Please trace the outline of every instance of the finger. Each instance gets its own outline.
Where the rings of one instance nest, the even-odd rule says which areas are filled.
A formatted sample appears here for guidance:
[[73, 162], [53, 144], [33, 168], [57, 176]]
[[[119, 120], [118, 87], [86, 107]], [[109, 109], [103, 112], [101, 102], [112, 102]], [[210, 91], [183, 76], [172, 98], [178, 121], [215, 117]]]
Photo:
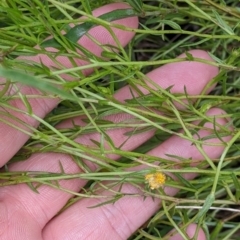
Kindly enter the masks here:
[[[115, 52], [118, 48], [117, 42], [114, 40], [114, 36], [110, 34], [110, 33], [105, 27], [101, 26], [97, 26], [92, 28], [87, 32], [88, 34], [81, 37], [78, 43], [81, 46], [87, 51], [100, 58], [104, 47], [103, 46], [110, 46], [115, 47], [114, 50]], [[39, 63], [44, 62], [44, 65], [54, 67], [58, 69], [59, 65], [55, 63], [57, 62], [64, 66], [64, 69], [68, 69], [74, 66], [67, 57], [63, 56], [56, 56], [53, 60], [45, 54], [39, 54], [30, 58], [33, 61]], [[110, 27], [118, 41], [122, 47], [125, 47], [133, 37], [136, 34], [132, 31], [125, 31], [119, 28]], [[131, 7], [127, 4], [123, 3], [113, 3], [100, 7], [92, 12], [93, 16], [98, 17], [108, 12], [121, 9], [128, 9]], [[130, 28], [138, 28], [138, 17], [129, 17], [123, 19], [112, 21], [112, 23], [118, 24]], [[79, 54], [79, 58], [74, 58], [75, 62], [78, 66], [81, 66], [89, 64], [89, 62], [81, 51], [77, 50]], [[90, 68], [82, 72], [86, 75], [92, 73], [94, 69]], [[53, 52], [58, 51], [52, 47], [48, 47], [46, 51]], [[107, 48], [111, 51], [111, 47]], [[91, 40], [94, 39], [95, 41]], [[100, 44], [96, 43], [99, 42]]]
[[[43, 232], [44, 239], [59, 239], [60, 235], [62, 239], [82, 239], [89, 237], [92, 239], [100, 238], [105, 239], [126, 239], [129, 237], [153, 215], [159, 208], [161, 203], [161, 199], [152, 199], [152, 197], [147, 198], [126, 196], [122, 198], [113, 204], [101, 205], [104, 202], [113, 198], [115, 194], [111, 191], [107, 190], [102, 190], [99, 194], [102, 196], [108, 196], [109, 198], [90, 198], [81, 200], [70, 207], [58, 216], [53, 219], [45, 228]], [[177, 136], [173, 136], [153, 150], [147, 154], [166, 159], [167, 154], [170, 154], [189, 159], [202, 160], [203, 156], [199, 152], [197, 148], [189, 141], [181, 138]], [[210, 159], [219, 157], [224, 149], [224, 146], [220, 140], [218, 138], [206, 140], [203, 144], [203, 149]], [[130, 184], [124, 184], [123, 186], [120, 182], [119, 186], [114, 185], [113, 190], [118, 191], [121, 189], [121, 193], [128, 194], [142, 194], [141, 190]], [[167, 187], [163, 189], [167, 196], [174, 196], [178, 191], [178, 189]], [[219, 115], [225, 113], [219, 109], [211, 109], [206, 115]], [[200, 130], [195, 137], [199, 136], [204, 137], [208, 136], [213, 132], [204, 130]], [[221, 125], [226, 125], [228, 120], [221, 118], [217, 118], [217, 123]], [[194, 174], [185, 174], [185, 178], [189, 180], [196, 176]], [[218, 146], [209, 146], [208, 142], [220, 144]], [[222, 139], [226, 142], [229, 141], [230, 137], [225, 137]], [[212, 123], [207, 123], [204, 125], [213, 128]], [[99, 206], [95, 208], [89, 208], [97, 205]]]
[[[209, 80], [216, 76], [218, 72], [218, 68], [210, 65], [203, 64], [198, 62], [190, 61], [185, 61], [181, 62], [175, 63], [170, 63], [163, 66], [154, 70], [147, 74], [147, 77], [153, 80], [164, 89], [171, 87], [171, 93], [185, 93], [184, 88], [185, 87], [189, 95], [196, 95], [200, 93], [209, 81]], [[130, 87], [126, 86], [116, 93], [116, 97], [119, 101], [123, 101], [126, 99], [132, 99], [132, 88], [130, 92]], [[199, 50], [192, 50], [188, 52], [194, 56], [192, 57], [213, 61], [206, 51]], [[141, 88], [144, 94], [148, 93], [146, 89]], [[181, 58], [186, 57], [186, 54], [182, 54], [178, 57]], [[208, 93], [214, 86], [214, 84], [211, 89], [208, 89]]]
[[[183, 93], [187, 89], [188, 94], [193, 96], [199, 94], [210, 80], [217, 75], [218, 71], [216, 67], [197, 62], [187, 61], [183, 62], [167, 64], [148, 73], [147, 77], [164, 89], [172, 86], [171, 91], [173, 93]], [[135, 130], [132, 128], [117, 128], [119, 129], [108, 130], [107, 134], [114, 144], [117, 149], [121, 146], [121, 150], [129, 151], [139, 146], [154, 135], [155, 130], [147, 131], [140, 134], [133, 134], [130, 139], [127, 133]], [[92, 139], [98, 142], [102, 142], [101, 138], [102, 136], [98, 133], [87, 134], [89, 135], [80, 136], [75, 140], [79, 143], [88, 146], [93, 146]], [[116, 100], [123, 102], [127, 99], [131, 99], [134, 90], [128, 85], [119, 90], [114, 96]], [[58, 125], [59, 128], [72, 128], [75, 126], [80, 126], [82, 127], [86, 125], [85, 120], [77, 116], [76, 118], [70, 119]], [[135, 117], [128, 114], [123, 113], [109, 116], [104, 118], [116, 124], [130, 119]], [[208, 54], [204, 51], [198, 50], [193, 50], [189, 52], [195, 57], [208, 60], [212, 60]], [[119, 155], [109, 154], [108, 157], [115, 159], [119, 158]], [[141, 90], [143, 94], [147, 94], [149, 92], [143, 88]], [[105, 149], [111, 149], [107, 142], [105, 142]], [[185, 53], [178, 57], [185, 57]], [[133, 94], [137, 97], [137, 93]], [[212, 89], [208, 89], [209, 92]]]
[[[193, 239], [193, 238], [197, 240], [206, 240], [206, 236], [203, 230], [201, 229], [198, 230], [196, 224], [190, 224], [186, 229], [186, 233], [189, 238], [189, 239]], [[172, 240], [184, 240], [182, 236], [178, 233], [174, 233], [176, 234], [172, 233], [176, 231], [172, 231], [167, 235], [170, 237], [165, 236], [165, 239]], [[197, 231], [197, 236], [196, 234]]]
[[[39, 226], [44, 226], [64, 205], [71, 195], [50, 188], [46, 186], [38, 189], [41, 194], [37, 195], [25, 185], [20, 186], [14, 186], [5, 188], [1, 199], [5, 202], [10, 209], [14, 209], [13, 205], [19, 208], [23, 205], [23, 206], [26, 211], [25, 218], [29, 220], [32, 224], [34, 222]], [[10, 166], [10, 171], [37, 171], [56, 172], [60, 172], [59, 161], [61, 162], [66, 173], [72, 173], [79, 172], [79, 170], [75, 163], [71, 160], [71, 157], [63, 154], [58, 154], [53, 153], [49, 154], [35, 154], [27, 161], [17, 163]], [[202, 72], [197, 76], [199, 77], [194, 79], [199, 88], [199, 93], [204, 86], [213, 77], [218, 73], [217, 68], [204, 64], [195, 62], [196, 65], [192, 66], [196, 69], [199, 68], [199, 72]], [[187, 67], [189, 62], [187, 62], [179, 68], [177, 64], [173, 64], [169, 72], [173, 71], [176, 73], [174, 85], [183, 85], [189, 81], [186, 77], [180, 81], [177, 74], [181, 71], [182, 75], [184, 71], [188, 77], [188, 71], [192, 71]], [[132, 141], [125, 148], [131, 150], [145, 141], [154, 134], [154, 131], [145, 133], [131, 137]], [[85, 183], [85, 181], [76, 180], [72, 181], [64, 181], [59, 184], [64, 187], [72, 191], [78, 191]], [[117, 129], [114, 135], [112, 131], [112, 140], [116, 146], [125, 139], [123, 135], [126, 130], [122, 130], [122, 132]], [[162, 66], [152, 75], [152, 80], [161, 85], [162, 81], [158, 79], [162, 74], [161, 72]], [[205, 52], [201, 51], [193, 51], [194, 56], [196, 56], [209, 59], [209, 55]], [[124, 88], [125, 91], [120, 90], [124, 96], [128, 97], [129, 88]], [[171, 72], [169, 81], [171, 85], [173, 82], [173, 77]], [[87, 135], [84, 141], [90, 141], [91, 135]], [[189, 91], [193, 91], [193, 85], [189, 87]], [[169, 77], [165, 74], [165, 81]], [[116, 97], [118, 100], [119, 96], [117, 93]], [[14, 191], [14, 201], [12, 194]], [[176, 91], [179, 90], [175, 86]], [[122, 119], [127, 116], [125, 114]], [[110, 134], [109, 130], [106, 134]], [[21, 217], [16, 215], [16, 218]], [[112, 117], [118, 119], [119, 117]], [[98, 135], [93, 138], [96, 139]]]
[[[31, 126], [35, 127], [39, 124], [35, 119], [30, 116], [20, 113], [14, 110], [7, 109], [2, 112], [2, 121], [0, 121], [0, 128], [1, 136], [5, 136], [0, 147], [1, 157], [0, 162], [0, 166], [4, 165], [19, 149], [29, 137], [28, 135], [7, 124], [9, 122], [14, 126], [27, 131], [27, 132], [31, 131], [24, 124]], [[41, 118], [42, 118], [54, 108], [58, 103], [59, 99], [55, 98], [36, 97], [42, 94], [36, 89], [22, 85], [20, 88], [21, 95], [28, 96], [28, 101], [34, 114]], [[51, 58], [44, 54], [40, 54], [32, 57], [27, 57], [28, 60], [38, 63], [42, 63], [50, 68], [56, 67], [60, 67], [55, 61], [59, 62], [66, 68], [70, 68], [71, 64], [68, 58], [63, 56], [59, 56], [54, 59], [56, 60], [52, 62]], [[108, 44], [109, 45], [117, 46], [117, 44], [110, 33], [102, 26], [93, 27], [88, 33], [101, 44], [104, 45]], [[79, 41], [80, 45], [95, 55], [101, 56], [102, 48], [85, 35]], [[94, 17], [118, 9], [130, 8], [128, 5], [121, 3], [116, 3], [114, 4], [110, 4], [93, 11]], [[115, 28], [111, 28], [122, 46], [125, 46], [131, 39], [134, 35], [134, 33]], [[138, 25], [138, 21], [137, 17], [131, 17], [114, 21], [115, 23], [132, 28], [137, 28]], [[20, 99], [10, 101], [10, 104], [18, 110], [28, 111], [25, 104]], [[82, 65], [89, 63], [80, 59], [76, 59], [77, 64]], [[18, 121], [14, 120], [14, 117], [23, 121], [23, 124]], [[7, 112], [14, 116], [3, 116]], [[91, 69], [84, 74], [88, 74], [93, 70]], [[1, 79], [1, 82], [5, 83], [5, 79]], [[10, 94], [14, 94], [13, 90]], [[52, 50], [56, 52], [54, 49], [47, 49]]]

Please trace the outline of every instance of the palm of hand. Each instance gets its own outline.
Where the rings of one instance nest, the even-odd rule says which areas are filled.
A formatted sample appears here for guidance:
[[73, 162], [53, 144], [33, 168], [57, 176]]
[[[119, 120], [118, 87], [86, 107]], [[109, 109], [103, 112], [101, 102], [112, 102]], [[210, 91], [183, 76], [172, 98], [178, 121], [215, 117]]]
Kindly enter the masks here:
[[[1, 229], [0, 235], [2, 239], [10, 240], [15, 239], [44, 239], [48, 240], [57, 239], [126, 239], [148, 219], [152, 216], [159, 207], [161, 202], [157, 198], [154, 202], [151, 198], [138, 198], [124, 197], [115, 203], [91, 209], [87, 207], [96, 205], [105, 200], [100, 198], [88, 199], [82, 199], [60, 214], [55, 216], [72, 196], [71, 194], [54, 189], [47, 186], [41, 186], [38, 190], [40, 194], [36, 194], [25, 185], [17, 185], [0, 189]], [[197, 95], [204, 87], [219, 71], [216, 67], [196, 62], [185, 62], [168, 64], [147, 74], [150, 79], [164, 88], [172, 86], [171, 92], [184, 92], [184, 85], [190, 95]], [[27, 161], [15, 163], [9, 166], [10, 171], [36, 171], [59, 172], [59, 160], [67, 173], [77, 173], [81, 171], [68, 155], [56, 153], [43, 153], [31, 156]], [[164, 157], [168, 154], [181, 156], [185, 158], [202, 159], [201, 155], [191, 143], [176, 136], [173, 136], [166, 141], [152, 150], [148, 154], [159, 157]], [[24, 143], [28, 137], [15, 129], [0, 123], [0, 128], [5, 136], [1, 148], [2, 156], [0, 164], [4, 165], [10, 158]], [[44, 101], [34, 99], [30, 101], [35, 114], [42, 118], [57, 105], [57, 100]], [[123, 145], [124, 150], [131, 151], [154, 135], [154, 130], [140, 134], [133, 135], [130, 141]], [[95, 27], [90, 34], [101, 43], [115, 45], [114, 41], [109, 33], [101, 27]], [[128, 137], [123, 134], [130, 129], [109, 130], [108, 134], [116, 146], [120, 146]], [[66, 181], [61, 181], [61, 186], [72, 191], [80, 191], [87, 181], [77, 179]], [[84, 36], [79, 43], [100, 57], [101, 48]], [[115, 28], [114, 31], [120, 42], [124, 47], [133, 36], [133, 32], [125, 32]], [[126, 99], [132, 98], [130, 87], [126, 86], [118, 91], [115, 95], [116, 99], [122, 102]], [[124, 8], [128, 6], [119, 3], [105, 6], [93, 12], [97, 16], [118, 8]], [[91, 139], [98, 141], [100, 136], [96, 133], [78, 137], [76, 141], [85, 145], [92, 145]], [[221, 154], [223, 147], [215, 147], [205, 146], [204, 149], [210, 158], [216, 158]], [[117, 23], [136, 29], [139, 20], [135, 17], [118, 20]], [[47, 56], [39, 55], [30, 59], [37, 62], [41, 61], [48, 66], [55, 66]], [[140, 193], [139, 189], [129, 184], [124, 184], [121, 190], [126, 193]], [[196, 57], [212, 60], [205, 51], [194, 50], [191, 54]], [[107, 118], [112, 121], [117, 122], [130, 117], [126, 114], [117, 114]], [[71, 127], [72, 123], [72, 119], [59, 124], [58, 128]], [[178, 190], [167, 187], [164, 192], [172, 197]], [[22, 88], [23, 94], [34, 94], [36, 90], [26, 87]], [[208, 115], [216, 115], [224, 112], [220, 109], [212, 109], [208, 111]], [[187, 230], [188, 234], [193, 236], [195, 232], [195, 225], [190, 225]], [[74, 119], [74, 124], [84, 125], [84, 121], [80, 117]], [[58, 58], [68, 68], [70, 63], [63, 57]], [[33, 126], [37, 126], [36, 122], [30, 118], [24, 119]], [[108, 191], [103, 189], [99, 191], [99, 195], [110, 195]], [[13, 105], [24, 108], [20, 101], [14, 101]], [[197, 135], [207, 136], [210, 132], [200, 131]], [[198, 235], [198, 239], [206, 239], [201, 230]], [[182, 239], [180, 235], [176, 234], [168, 239]], [[226, 120], [217, 118], [218, 124], [225, 124]], [[185, 178], [190, 179], [195, 176], [186, 173]], [[95, 165], [87, 163], [92, 170], [96, 169]], [[21, 119], [26, 118], [20, 114], [14, 114]], [[88, 64], [79, 60], [78, 65]], [[117, 160], [117, 156], [113, 156], [113, 160]], [[143, 88], [144, 95], [148, 92]], [[214, 138], [213, 142], [220, 142]], [[90, 74], [91, 70], [84, 72]]]

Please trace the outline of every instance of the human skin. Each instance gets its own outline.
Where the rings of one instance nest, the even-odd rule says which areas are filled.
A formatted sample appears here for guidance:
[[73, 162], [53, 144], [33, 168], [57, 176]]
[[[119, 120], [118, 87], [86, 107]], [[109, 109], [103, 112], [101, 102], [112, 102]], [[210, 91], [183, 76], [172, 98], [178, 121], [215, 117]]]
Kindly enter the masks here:
[[[110, 204], [95, 208], [88, 208], [104, 201], [100, 198], [83, 199], [74, 204], [59, 215], [55, 216], [72, 196], [71, 194], [44, 186], [39, 187], [37, 194], [23, 184], [10, 186], [0, 188], [0, 220], [1, 224], [0, 235], [1, 240], [38, 240], [42, 239], [46, 240], [105, 239], [126, 239], [142, 225], [162, 206], [159, 199], [152, 200], [152, 198], [123, 197], [114, 204]], [[218, 69], [214, 66], [196, 62], [185, 61], [165, 65], [147, 74], [149, 78], [163, 88], [172, 86], [171, 93], [184, 93], [184, 85], [189, 95], [198, 95], [207, 83], [218, 74]], [[35, 154], [25, 161], [8, 165], [10, 171], [37, 171], [60, 172], [59, 161], [60, 161], [66, 173], [76, 173], [81, 171], [68, 155], [56, 153]], [[173, 136], [152, 150], [147, 154], [166, 158], [166, 154], [175, 155], [191, 159], [200, 160], [204, 158], [196, 148], [188, 141], [177, 136]], [[2, 167], [18, 151], [28, 138], [25, 134], [0, 122], [0, 129], [2, 140], [0, 147], [1, 155], [0, 163]], [[35, 114], [42, 118], [58, 104], [59, 99], [37, 99], [28, 99]], [[154, 135], [154, 131], [135, 135], [123, 146], [124, 150], [131, 151]], [[102, 27], [98, 26], [90, 30], [90, 34], [101, 43], [116, 45], [110, 34]], [[116, 146], [120, 146], [126, 139], [124, 133], [130, 129], [115, 129], [107, 132]], [[79, 191], [87, 182], [79, 179], [61, 181], [61, 186], [72, 191]], [[121, 8], [130, 8], [126, 4], [118, 3], [104, 6], [92, 12], [96, 16]], [[112, 28], [123, 47], [132, 39], [134, 33]], [[85, 36], [78, 42], [96, 55], [101, 56], [101, 49]], [[204, 146], [203, 148], [210, 158], [216, 158], [220, 156], [225, 146]], [[119, 24], [132, 28], [138, 28], [138, 17], [132, 17], [115, 21]], [[118, 91], [115, 95], [116, 100], [123, 101], [132, 97], [128, 85]], [[79, 137], [75, 140], [82, 144], [92, 145], [91, 137], [99, 138], [99, 134], [95, 133]], [[28, 59], [37, 62], [42, 61], [45, 65], [51, 67], [55, 65], [47, 56], [39, 55]], [[11, 113], [37, 128], [38, 124], [34, 119], [15, 112]], [[192, 50], [191, 53], [194, 57], [212, 60], [206, 52], [199, 50]], [[124, 184], [121, 191], [129, 193], [140, 193], [137, 188], [129, 184]], [[21, 87], [22, 94], [34, 95], [38, 90], [29, 87]], [[117, 122], [131, 116], [124, 114], [119, 114], [108, 117], [113, 121]], [[225, 111], [215, 108], [206, 112], [210, 116], [221, 115]], [[187, 227], [186, 233], [191, 237], [195, 235], [196, 225], [192, 224]], [[170, 187], [164, 189], [167, 195], [174, 196], [178, 190]], [[71, 127], [72, 119], [59, 123], [59, 128]], [[12, 105], [24, 110], [24, 104], [19, 100], [13, 100]], [[67, 67], [71, 66], [66, 58], [61, 56], [58, 60]], [[222, 118], [215, 118], [220, 125], [225, 125], [229, 120]], [[202, 240], [206, 239], [204, 233], [201, 229], [198, 233], [197, 239]], [[201, 137], [210, 135], [209, 131], [200, 130], [198, 133]], [[178, 234], [169, 237], [170, 240], [179, 240], [183, 238]], [[74, 119], [75, 124], [84, 125], [80, 117]], [[184, 174], [185, 179], [193, 179], [195, 174]], [[105, 195], [111, 194], [102, 188], [98, 194]], [[216, 143], [221, 143], [217, 138], [208, 141]], [[89, 64], [86, 62], [78, 61], [79, 65]], [[97, 166], [89, 164], [93, 171]], [[212, 128], [211, 123], [206, 123], [207, 127]], [[228, 141], [231, 137], [225, 137], [224, 141]], [[84, 74], [91, 74], [91, 69]], [[115, 161], [119, 156], [112, 156]], [[1, 82], [6, 81], [1, 78]]]

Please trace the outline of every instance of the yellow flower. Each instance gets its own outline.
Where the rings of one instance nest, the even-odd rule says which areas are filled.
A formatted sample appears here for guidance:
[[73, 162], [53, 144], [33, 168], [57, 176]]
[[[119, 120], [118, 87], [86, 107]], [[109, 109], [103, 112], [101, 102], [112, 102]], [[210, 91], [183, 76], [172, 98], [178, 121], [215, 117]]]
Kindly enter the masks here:
[[166, 180], [166, 175], [160, 172], [155, 172], [157, 173], [150, 173], [145, 175], [145, 179], [146, 181], [149, 185], [150, 189], [155, 190], [153, 189], [157, 189], [163, 186]]

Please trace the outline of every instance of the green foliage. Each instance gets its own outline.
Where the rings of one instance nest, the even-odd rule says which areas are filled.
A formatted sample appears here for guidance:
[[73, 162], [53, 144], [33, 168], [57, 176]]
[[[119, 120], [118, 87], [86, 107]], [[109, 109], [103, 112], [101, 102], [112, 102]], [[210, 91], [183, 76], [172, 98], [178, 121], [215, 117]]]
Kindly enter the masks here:
[[[144, 161], [152, 170], [156, 161], [161, 162], [164, 172], [175, 174], [178, 181], [168, 179], [166, 185], [180, 189], [179, 193], [174, 197], [165, 196], [162, 192], [153, 192], [143, 187], [143, 195], [162, 199], [164, 207], [155, 214], [146, 227], [140, 228], [130, 239], [168, 239], [166, 233], [174, 227], [185, 237], [183, 231], [188, 224], [194, 222], [204, 228], [210, 239], [239, 239], [238, 233], [240, 226], [234, 207], [239, 204], [240, 190], [239, 180], [240, 176], [239, 158], [240, 154], [240, 100], [239, 96], [240, 82], [240, 14], [238, 1], [227, 0], [205, 1], [183, 0], [125, 0], [133, 7], [134, 11], [118, 10], [95, 19], [91, 14], [94, 9], [104, 4], [117, 2], [113, 0], [92, 1], [66, 0], [59, 1], [53, 0], [9, 0], [0, 2], [0, 75], [8, 79], [0, 94], [1, 115], [6, 116], [5, 110], [24, 111], [11, 106], [11, 100], [20, 99], [26, 108], [25, 114], [41, 122], [40, 126], [36, 129], [13, 117], [18, 124], [12, 126], [28, 134], [31, 138], [9, 162], [25, 161], [32, 153], [47, 152], [57, 152], [71, 155], [72, 159], [85, 171], [81, 174], [67, 174], [60, 162], [61, 173], [35, 172], [7, 172], [8, 166], [0, 174], [1, 186], [25, 183], [34, 191], [43, 184], [65, 191], [70, 191], [60, 186], [59, 181], [80, 178], [90, 181], [81, 193], [69, 192], [77, 197], [68, 202], [63, 210], [79, 199], [94, 195], [93, 186], [104, 181], [111, 182], [105, 188], [111, 188], [113, 183], [121, 185], [126, 182], [138, 185], [143, 184], [146, 171], [126, 172], [126, 169], [141, 165]], [[197, 146], [204, 157], [202, 142], [207, 139], [193, 138], [193, 134], [204, 127], [204, 122], [209, 121], [216, 125], [215, 119], [205, 116], [206, 111], [213, 107], [220, 107], [227, 112], [224, 116], [232, 119], [233, 129], [231, 133], [226, 126], [216, 126], [208, 138], [219, 138], [231, 134], [233, 138], [226, 146], [225, 151], [219, 159], [210, 159], [206, 156], [199, 167], [190, 167], [191, 159], [185, 159], [178, 156], [167, 156], [181, 161], [182, 168], [176, 168], [175, 163], [166, 159], [160, 159], [146, 154], [146, 152], [158, 145], [172, 135], [187, 139]], [[188, 96], [187, 91], [183, 94], [171, 94], [171, 88], [163, 89], [157, 86], [150, 87], [153, 83], [143, 81], [145, 73], [164, 64], [185, 61], [200, 61], [219, 67], [219, 73], [205, 89], [216, 83], [217, 85], [208, 96], [205, 90], [197, 96]], [[111, 21], [132, 15], [138, 15], [140, 19], [140, 29], [127, 29], [137, 33], [131, 43], [125, 48], [109, 46], [118, 51], [109, 52], [107, 46], [103, 46], [102, 57], [95, 56], [88, 51], [75, 43], [94, 26], [101, 25], [108, 28]], [[19, 84], [37, 88], [42, 94], [41, 98], [59, 98], [61, 103], [54, 111], [48, 114], [44, 120], [35, 115], [27, 97], [19, 94]], [[128, 128], [126, 135], [130, 139], [132, 135], [147, 131], [157, 130], [155, 136], [132, 152], [122, 150], [114, 144], [106, 131], [117, 128]], [[128, 83], [139, 93], [139, 96], [122, 103], [113, 98], [113, 94]], [[34, 63], [16, 57], [33, 56], [45, 53], [58, 67], [50, 69], [42, 63]], [[73, 128], [57, 129], [56, 126], [59, 122], [79, 116], [86, 116], [85, 126], [81, 127], [73, 122]], [[98, 132], [101, 141], [92, 140], [92, 147], [79, 144], [74, 141], [75, 137]], [[215, 62], [195, 58], [188, 51], [194, 48], [203, 49], [209, 52]], [[111, 114], [129, 113], [135, 118], [116, 123], [105, 119]], [[74, 59], [86, 60], [76, 49], [84, 53], [90, 61], [88, 66], [78, 66]], [[95, 173], [91, 172], [82, 158], [99, 165], [99, 171]], [[73, 67], [67, 68], [57, 60], [59, 56], [67, 56]], [[185, 173], [198, 173], [198, 179], [187, 181], [181, 176]], [[46, 51], [45, 46], [59, 47], [59, 53]], [[113, 203], [124, 196], [117, 192], [115, 198], [103, 204]], [[186, 106], [185, 110], [175, 109], [173, 102]], [[94, 72], [85, 78], [83, 72], [94, 67]], [[120, 155], [119, 161], [111, 160], [110, 154]], [[186, 59], [175, 59], [182, 52], [186, 53]], [[139, 87], [147, 89], [149, 94], [144, 97]], [[108, 142], [109, 150], [105, 152], [103, 142]], [[12, 89], [17, 89], [13, 95], [6, 95]], [[84, 15], [89, 21], [78, 20]], [[200, 121], [199, 126], [194, 125], [192, 121]], [[69, 82], [65, 80], [65, 76], [73, 80]], [[74, 23], [75, 27], [70, 28], [69, 23]], [[2, 117], [0, 121], [10, 124]], [[161, 111], [165, 115], [159, 115], [156, 111]], [[50, 34], [53, 39], [45, 40]], [[104, 57], [112, 58], [106, 62]]]

